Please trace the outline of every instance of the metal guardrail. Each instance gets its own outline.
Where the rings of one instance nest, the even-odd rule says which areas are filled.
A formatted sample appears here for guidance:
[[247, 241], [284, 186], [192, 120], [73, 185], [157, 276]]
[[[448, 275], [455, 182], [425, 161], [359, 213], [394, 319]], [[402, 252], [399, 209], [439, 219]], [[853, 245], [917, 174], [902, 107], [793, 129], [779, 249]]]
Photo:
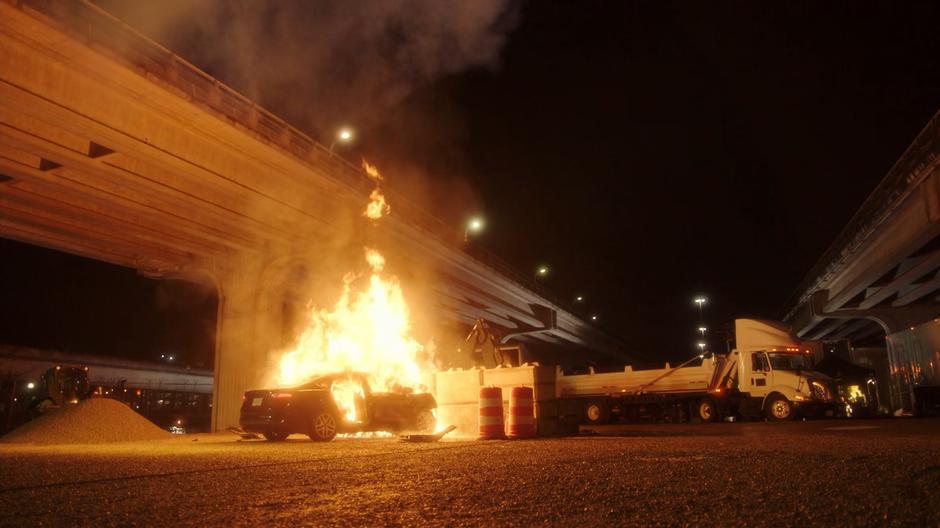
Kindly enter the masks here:
[[878, 224], [890, 215], [900, 204], [929, 174], [928, 168], [940, 157], [940, 110], [931, 119], [871, 193], [824, 253], [809, 271], [783, 308], [784, 320], [788, 320], [816, 289], [818, 285], [837, 272], [841, 262], [851, 255], [861, 246]]
[[[54, 20], [60, 29], [120, 63], [127, 65], [144, 76], [172, 90], [191, 102], [207, 109], [252, 132], [265, 141], [324, 171], [328, 175], [367, 197], [372, 188], [372, 182], [359, 167], [335, 154], [303, 132], [122, 22], [110, 14], [85, 0], [18, 0], [15, 4], [28, 7]], [[576, 314], [570, 302], [563, 301], [556, 295], [494, 254], [478, 246], [457, 244], [461, 230], [442, 221], [392, 189], [383, 189], [393, 207], [393, 214], [402, 218], [410, 225], [448, 246], [463, 252], [482, 264], [571, 314]]]

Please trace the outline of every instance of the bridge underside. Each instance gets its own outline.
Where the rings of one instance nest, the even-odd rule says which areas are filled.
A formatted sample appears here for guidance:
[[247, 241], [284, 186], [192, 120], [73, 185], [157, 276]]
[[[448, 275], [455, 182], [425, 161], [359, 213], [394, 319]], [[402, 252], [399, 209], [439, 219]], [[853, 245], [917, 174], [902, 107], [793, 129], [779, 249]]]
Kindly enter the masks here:
[[786, 315], [801, 337], [812, 340], [865, 339], [874, 336], [888, 334], [928, 321], [940, 315], [940, 171], [938, 167], [940, 148], [940, 113], [929, 123], [864, 204], [804, 281], [798, 300]]

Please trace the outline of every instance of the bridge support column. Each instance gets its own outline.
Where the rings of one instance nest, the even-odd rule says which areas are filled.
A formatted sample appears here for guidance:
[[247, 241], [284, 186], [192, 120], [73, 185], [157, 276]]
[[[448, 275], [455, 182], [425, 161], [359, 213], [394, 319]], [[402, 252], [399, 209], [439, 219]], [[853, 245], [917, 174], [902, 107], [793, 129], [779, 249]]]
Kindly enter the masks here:
[[223, 273], [219, 278], [219, 310], [216, 339], [212, 419], [212, 431], [222, 431], [229, 427], [238, 425], [241, 400], [244, 392], [261, 381], [257, 378], [264, 371], [267, 349], [257, 338], [257, 327], [261, 315], [258, 301], [262, 287], [261, 275], [263, 267], [258, 263], [251, 263]]

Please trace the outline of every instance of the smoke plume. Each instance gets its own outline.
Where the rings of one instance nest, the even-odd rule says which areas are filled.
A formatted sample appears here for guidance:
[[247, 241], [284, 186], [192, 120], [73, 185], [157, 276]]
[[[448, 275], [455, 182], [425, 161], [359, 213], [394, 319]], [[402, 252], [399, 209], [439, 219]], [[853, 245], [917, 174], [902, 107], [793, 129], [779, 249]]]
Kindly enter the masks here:
[[320, 134], [348, 121], [366, 129], [375, 126], [389, 110], [408, 96], [416, 87], [467, 69], [494, 67], [508, 33], [515, 24], [516, 6], [508, 0], [356, 0], [271, 1], [241, 0], [166, 0], [159, 2], [140, 2], [136, 0], [96, 0], [103, 8], [266, 107], [288, 114], [288, 120], [303, 119], [298, 125]]

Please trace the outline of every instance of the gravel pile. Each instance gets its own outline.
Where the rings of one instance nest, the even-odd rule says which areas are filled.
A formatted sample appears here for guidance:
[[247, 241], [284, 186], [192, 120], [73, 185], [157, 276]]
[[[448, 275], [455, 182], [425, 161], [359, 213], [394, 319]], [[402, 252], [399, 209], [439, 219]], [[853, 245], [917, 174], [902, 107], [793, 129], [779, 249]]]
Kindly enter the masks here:
[[119, 401], [105, 398], [91, 398], [74, 405], [69, 405], [59, 409], [54, 409], [1, 437], [0, 443], [70, 444], [81, 443], [101, 443], [165, 439], [171, 437], [170, 433], [161, 429]]

